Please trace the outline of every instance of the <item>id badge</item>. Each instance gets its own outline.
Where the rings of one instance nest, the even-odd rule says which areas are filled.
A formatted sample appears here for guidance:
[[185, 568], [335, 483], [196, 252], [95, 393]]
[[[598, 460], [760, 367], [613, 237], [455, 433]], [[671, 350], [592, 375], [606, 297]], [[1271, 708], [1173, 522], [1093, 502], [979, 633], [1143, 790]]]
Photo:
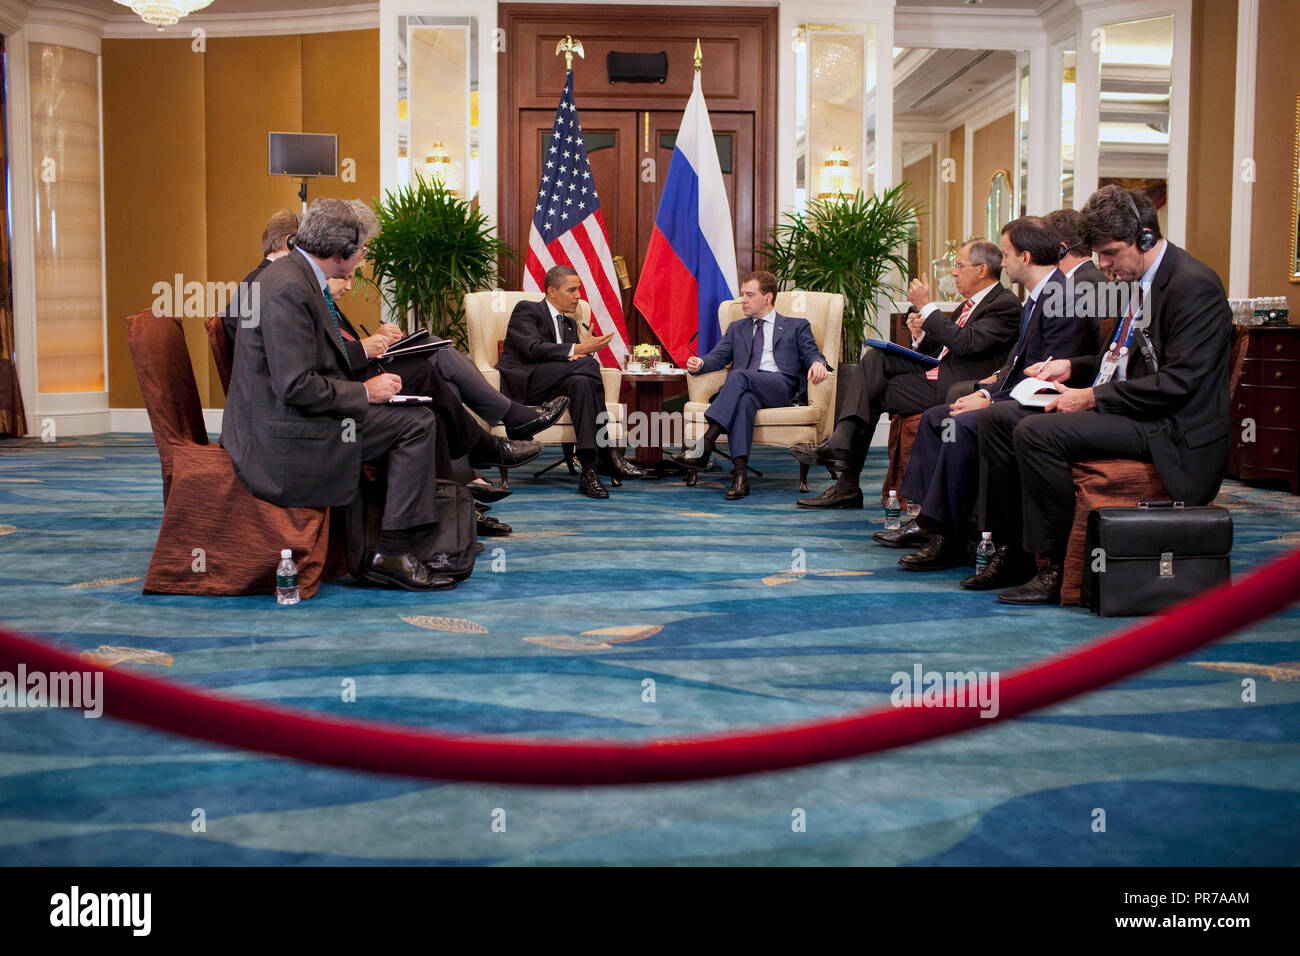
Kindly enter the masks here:
[[1127, 347], [1116, 348], [1112, 347], [1106, 354], [1101, 362], [1100, 369], [1096, 384], [1105, 384], [1113, 378], [1123, 358], [1127, 352]]

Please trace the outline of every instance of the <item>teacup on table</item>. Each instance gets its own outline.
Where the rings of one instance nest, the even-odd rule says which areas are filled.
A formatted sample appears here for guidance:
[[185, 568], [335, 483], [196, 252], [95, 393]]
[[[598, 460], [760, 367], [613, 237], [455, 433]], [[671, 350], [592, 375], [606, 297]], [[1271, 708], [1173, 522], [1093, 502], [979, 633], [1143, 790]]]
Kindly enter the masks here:
[[643, 370], [642, 363], [638, 361], [634, 361], [628, 360], [626, 367], [626, 371], [632, 373], [639, 373]]
[[671, 363], [663, 362], [658, 362], [654, 366], [655, 371], [662, 373], [670, 371], [673, 367]]

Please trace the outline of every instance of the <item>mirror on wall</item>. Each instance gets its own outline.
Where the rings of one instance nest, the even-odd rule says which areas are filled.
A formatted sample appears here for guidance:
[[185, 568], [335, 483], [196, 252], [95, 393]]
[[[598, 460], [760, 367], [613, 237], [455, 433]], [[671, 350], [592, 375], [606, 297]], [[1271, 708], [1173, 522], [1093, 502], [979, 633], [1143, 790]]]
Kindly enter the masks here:
[[1059, 114], [1060, 134], [1058, 208], [1074, 208], [1075, 134], [1076, 110], [1077, 38], [1073, 35], [1055, 45], [1053, 61], [1055, 72], [1059, 80]]
[[398, 143], [396, 183], [413, 183], [417, 173], [431, 180], [438, 180], [462, 199], [472, 199], [478, 195], [480, 175], [478, 107], [477, 17], [398, 17]]
[[995, 243], [999, 242], [1002, 227], [1013, 218], [1013, 196], [1009, 171], [999, 170], [994, 173], [989, 182], [985, 207], [985, 218], [983, 230], [984, 237]]
[[1173, 16], [1106, 24], [1103, 29], [1099, 54], [1100, 78], [1098, 137], [1098, 186], [1114, 184], [1146, 192], [1157, 209], [1162, 229], [1167, 228], [1167, 193], [1170, 141], [1170, 106], [1172, 90]]

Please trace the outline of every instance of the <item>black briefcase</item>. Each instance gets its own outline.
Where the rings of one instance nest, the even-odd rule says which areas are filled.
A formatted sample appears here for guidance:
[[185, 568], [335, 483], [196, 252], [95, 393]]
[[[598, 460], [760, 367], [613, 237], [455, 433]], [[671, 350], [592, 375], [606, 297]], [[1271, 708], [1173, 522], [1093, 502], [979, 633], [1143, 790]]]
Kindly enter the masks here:
[[1232, 518], [1226, 509], [1214, 506], [1185, 507], [1182, 502], [1143, 502], [1134, 507], [1104, 507], [1088, 514], [1085, 561], [1080, 604], [1105, 617], [1147, 615], [1163, 610], [1230, 580], [1230, 552], [1232, 545]]
[[[422, 537], [413, 547], [414, 556], [431, 564], [436, 573], [460, 581], [470, 577], [477, 555], [477, 526], [474, 501], [470, 491], [464, 484], [438, 479], [436, 483], [436, 503], [438, 520], [433, 532]], [[366, 583], [380, 583], [369, 577], [368, 564], [379, 538], [385, 495], [385, 479], [382, 467], [376, 466], [376, 479], [362, 481], [360, 493], [345, 512], [348, 572], [357, 580]]]

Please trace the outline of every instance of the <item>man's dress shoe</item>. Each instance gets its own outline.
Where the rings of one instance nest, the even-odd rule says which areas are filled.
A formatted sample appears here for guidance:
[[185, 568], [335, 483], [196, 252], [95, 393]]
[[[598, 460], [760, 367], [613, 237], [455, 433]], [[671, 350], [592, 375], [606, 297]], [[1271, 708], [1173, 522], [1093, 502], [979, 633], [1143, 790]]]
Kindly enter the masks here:
[[833, 467], [837, 461], [835, 453], [830, 449], [829, 438], [818, 443], [806, 442], [797, 442], [791, 445], [789, 450], [793, 457], [802, 464], [813, 466]]
[[816, 496], [798, 499], [796, 503], [799, 507], [829, 509], [835, 508], [846, 509], [863, 509], [863, 494], [860, 488], [847, 491], [841, 490], [838, 486], [834, 485], [824, 492]]
[[502, 536], [511, 534], [512, 530], [509, 525], [493, 517], [488, 516], [476, 510], [477, 533], [481, 536]]
[[476, 555], [481, 554], [486, 550], [486, 546], [480, 541], [476, 541], [475, 547], [475, 551]]
[[744, 469], [733, 474], [732, 482], [726, 494], [726, 500], [736, 500], [744, 497], [749, 494], [749, 485], [747, 473]]
[[369, 576], [390, 586], [412, 591], [439, 590], [453, 588], [457, 584], [453, 578], [436, 574], [429, 565], [415, 558], [411, 551], [398, 554], [386, 554], [379, 552], [373, 553], [368, 571]]
[[959, 582], [960, 587], [971, 590], [992, 590], [1004, 588], [1011, 588], [1024, 583], [1034, 575], [1032, 560], [1022, 555], [1012, 555], [1006, 545], [997, 548], [985, 568]]
[[608, 449], [606, 453], [600, 456], [599, 467], [599, 472], [617, 478], [643, 478], [651, 474], [648, 470], [632, 462], [628, 461], [618, 449]]
[[933, 534], [920, 528], [915, 520], [911, 520], [897, 530], [876, 532], [872, 536], [872, 540], [884, 546], [896, 548], [920, 548], [926, 546]]
[[711, 455], [705, 455], [701, 457], [693, 457], [681, 452], [670, 455], [671, 459], [685, 466], [687, 470], [685, 485], [696, 486], [699, 472], [707, 470], [709, 466]]
[[512, 490], [489, 483], [470, 482], [468, 486], [475, 501], [482, 503], [496, 502], [512, 494]]
[[579, 479], [579, 492], [586, 496], [598, 499], [605, 499], [609, 497], [609, 492], [600, 481], [596, 471], [589, 467], [583, 467]]
[[899, 565], [907, 570], [918, 571], [934, 571], [945, 570], [966, 565], [965, 547], [945, 542], [944, 535], [934, 534], [926, 545], [914, 553], [906, 555], [899, 559]]
[[541, 443], [533, 441], [514, 441], [507, 439], [494, 438], [491, 442], [482, 442], [470, 455], [470, 466], [477, 468], [493, 467], [500, 468], [514, 468], [533, 460], [541, 454], [544, 448]]
[[532, 407], [537, 416], [521, 425], [513, 426], [506, 426], [506, 437], [511, 440], [518, 441], [526, 440], [554, 424], [564, 413], [568, 407], [569, 400], [567, 396], [559, 396], [548, 401], [540, 406]]
[[1059, 605], [1061, 588], [1062, 566], [1056, 563], [1050, 563], [1039, 567], [1037, 574], [1025, 584], [999, 594], [998, 598], [1001, 603], [1017, 605]]

